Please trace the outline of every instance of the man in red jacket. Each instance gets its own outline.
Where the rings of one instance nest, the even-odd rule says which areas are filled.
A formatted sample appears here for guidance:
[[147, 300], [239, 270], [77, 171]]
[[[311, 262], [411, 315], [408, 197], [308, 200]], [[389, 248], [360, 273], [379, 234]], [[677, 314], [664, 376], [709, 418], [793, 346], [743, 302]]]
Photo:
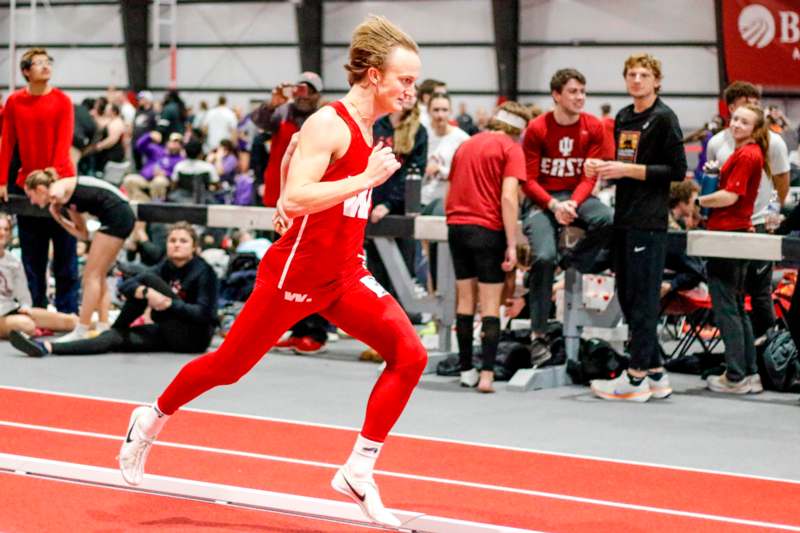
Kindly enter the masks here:
[[584, 112], [586, 79], [576, 69], [560, 69], [551, 78], [551, 92], [555, 105], [553, 111], [540, 115], [529, 124], [523, 140], [523, 147], [527, 168], [527, 178], [523, 188], [528, 198], [523, 214], [523, 228], [535, 255], [529, 278], [529, 300], [533, 341], [531, 351], [533, 364], [541, 364], [552, 356], [544, 339], [550, 310], [555, 267], [558, 259], [558, 233], [563, 226], [576, 225], [587, 230], [587, 235], [570, 253], [570, 264], [582, 271], [592, 268], [594, 260], [611, 235], [612, 210], [592, 195], [596, 179], [585, 171], [584, 164], [588, 159], [613, 158], [613, 143], [606, 143], [604, 126], [597, 117]]
[[[70, 157], [74, 123], [73, 106], [69, 97], [49, 83], [52, 73], [52, 59], [44, 48], [32, 48], [24, 53], [20, 62], [21, 71], [29, 85], [10, 95], [3, 113], [3, 134], [0, 146], [0, 200], [7, 201], [9, 190], [24, 195], [24, 181], [29, 172], [53, 166], [60, 177], [71, 177], [77, 174]], [[53, 266], [56, 282], [56, 307], [60, 312], [77, 313], [79, 284], [76, 249], [76, 240], [51, 218], [19, 216], [18, 223], [21, 252], [34, 307], [47, 307], [46, 274], [50, 241], [54, 248]], [[11, 166], [16, 151], [19, 164]]]

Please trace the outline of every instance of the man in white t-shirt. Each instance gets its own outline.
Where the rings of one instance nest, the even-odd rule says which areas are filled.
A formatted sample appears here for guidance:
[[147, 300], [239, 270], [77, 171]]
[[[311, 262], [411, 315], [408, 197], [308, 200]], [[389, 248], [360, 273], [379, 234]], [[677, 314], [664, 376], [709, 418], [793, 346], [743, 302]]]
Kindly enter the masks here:
[[[769, 142], [768, 159], [772, 175], [772, 180], [762, 170], [762, 177], [752, 216], [752, 224], [759, 233], [767, 233], [766, 224], [771, 202], [776, 202], [782, 207], [789, 191], [789, 176], [790, 166], [787, 146], [780, 135], [770, 131]], [[751, 298], [752, 311], [750, 315], [755, 339], [761, 336], [776, 323], [771, 293], [772, 263], [767, 261], [750, 261], [748, 266], [745, 287], [746, 292]], [[749, 103], [758, 105], [761, 95], [759, 89], [747, 82], [736, 81], [730, 84], [725, 90], [723, 95], [731, 115], [739, 106]], [[727, 127], [709, 140], [706, 151], [706, 161], [716, 161], [720, 168], [735, 150], [735, 140]]]
[[223, 139], [229, 139], [236, 145], [236, 134], [238, 122], [235, 114], [231, 109], [226, 106], [227, 100], [225, 95], [219, 96], [217, 106], [211, 109], [206, 113], [202, 123], [202, 127], [206, 135], [205, 148], [207, 152], [216, 149]]
[[466, 132], [450, 124], [452, 104], [449, 95], [434, 93], [428, 103], [428, 110], [431, 122], [428, 131], [428, 156], [421, 196], [421, 202], [423, 206], [428, 206], [425, 213], [440, 215], [444, 215], [442, 204], [447, 190], [447, 181], [449, 177], [451, 163], [454, 155], [459, 146], [470, 137]]

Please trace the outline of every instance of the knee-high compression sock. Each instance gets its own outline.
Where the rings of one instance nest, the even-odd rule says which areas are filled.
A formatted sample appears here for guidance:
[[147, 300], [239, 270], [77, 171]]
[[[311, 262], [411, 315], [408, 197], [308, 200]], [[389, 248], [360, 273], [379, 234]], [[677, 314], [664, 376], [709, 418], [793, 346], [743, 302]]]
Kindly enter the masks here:
[[498, 317], [482, 317], [482, 370], [493, 370], [494, 366], [499, 342], [500, 332], [500, 321]]
[[473, 331], [474, 315], [456, 314], [456, 333], [459, 353], [460, 369], [465, 372], [473, 367], [472, 361], [473, 355]]

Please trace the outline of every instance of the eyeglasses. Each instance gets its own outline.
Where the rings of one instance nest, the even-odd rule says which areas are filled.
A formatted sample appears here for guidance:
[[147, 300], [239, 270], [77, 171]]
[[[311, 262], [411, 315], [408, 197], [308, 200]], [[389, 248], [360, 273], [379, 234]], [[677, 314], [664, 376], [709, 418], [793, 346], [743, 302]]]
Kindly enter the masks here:
[[52, 66], [54, 61], [51, 57], [46, 59], [40, 59], [31, 62], [31, 66], [43, 67], [44, 66]]

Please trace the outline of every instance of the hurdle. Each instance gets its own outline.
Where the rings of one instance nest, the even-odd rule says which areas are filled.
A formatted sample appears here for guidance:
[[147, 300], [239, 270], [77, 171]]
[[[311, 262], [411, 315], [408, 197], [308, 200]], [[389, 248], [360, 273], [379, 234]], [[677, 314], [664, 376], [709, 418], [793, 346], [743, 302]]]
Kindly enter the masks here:
[[422, 533], [521, 533], [528, 530], [441, 517], [401, 510], [391, 510], [404, 524], [398, 528], [387, 528], [365, 520], [363, 515], [355, 504], [323, 499], [164, 476], [146, 474], [141, 485], [133, 486], [126, 484], [118, 470], [94, 466], [4, 453], [0, 453], [0, 473], [28, 476], [62, 482], [67, 482], [167, 497], [179, 498], [219, 505], [224, 505], [347, 524], [355, 526], [396, 531]]

